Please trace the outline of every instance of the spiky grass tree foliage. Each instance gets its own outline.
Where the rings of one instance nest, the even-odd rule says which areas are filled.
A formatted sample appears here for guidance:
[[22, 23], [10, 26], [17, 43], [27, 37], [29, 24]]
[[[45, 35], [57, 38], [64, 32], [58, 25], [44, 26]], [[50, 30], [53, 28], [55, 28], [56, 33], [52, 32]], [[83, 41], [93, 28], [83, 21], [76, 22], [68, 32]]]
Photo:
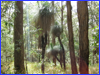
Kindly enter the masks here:
[[53, 35], [57, 37], [60, 36], [60, 35], [63, 31], [61, 26], [59, 25], [54, 25], [53, 27], [52, 25], [51, 31]]
[[41, 28], [42, 34], [46, 32], [50, 31], [50, 27], [53, 21], [52, 20], [52, 19], [54, 15], [54, 13], [52, 8], [49, 3], [48, 5], [43, 4], [42, 7], [43, 8], [40, 8], [38, 13], [35, 17], [35, 27], [37, 28]]
[[35, 26], [38, 30], [37, 32], [38, 32], [39, 36], [38, 40], [39, 38], [38, 44], [39, 42], [38, 47], [41, 48], [41, 46], [42, 46], [40, 42], [41, 42], [41, 37], [43, 34], [44, 32], [44, 34], [49, 32], [50, 30], [50, 28], [53, 22], [53, 19], [52, 19], [55, 14], [55, 13], [52, 6], [51, 7], [50, 3], [49, 3], [46, 1], [45, 3], [45, 0], [42, 4], [41, 8], [39, 9], [37, 14], [36, 14], [34, 18]]

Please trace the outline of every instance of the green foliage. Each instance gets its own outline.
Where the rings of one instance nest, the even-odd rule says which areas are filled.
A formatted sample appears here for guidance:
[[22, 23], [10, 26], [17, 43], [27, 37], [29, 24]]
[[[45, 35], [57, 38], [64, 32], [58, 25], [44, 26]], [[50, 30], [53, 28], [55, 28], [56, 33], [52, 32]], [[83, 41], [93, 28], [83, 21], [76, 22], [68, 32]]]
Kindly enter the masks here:
[[93, 29], [93, 33], [94, 31], [93, 36], [92, 38], [96, 40], [97, 44], [99, 41], [99, 27], [97, 26], [96, 25]]
[[1, 17], [7, 16], [5, 15], [8, 13], [9, 9], [14, 9], [14, 7], [15, 1], [1, 1]]
[[53, 44], [51, 42], [51, 49], [53, 49]]
[[98, 26], [94, 26], [96, 27], [92, 28], [93, 31], [92, 36], [92, 40], [93, 38], [92, 46], [94, 47], [93, 51], [94, 50], [98, 47], [99, 47], [99, 27]]
[[46, 1], [43, 1], [41, 2], [42, 8], [45, 7], [49, 7], [50, 5], [50, 3]]
[[[7, 55], [13, 56], [13, 52], [14, 48], [13, 40], [12, 36], [13, 38], [13, 32], [11, 31], [9, 31], [7, 23], [9, 22], [6, 21], [2, 21], [1, 24], [1, 49], [3, 58], [4, 57], [9, 56]], [[5, 56], [3, 56], [3, 55], [4, 55]]]
[[2, 15], [1, 22], [1, 64], [6, 64], [12, 61], [13, 61], [14, 50], [14, 46], [13, 39], [14, 41], [13, 36], [13, 30], [14, 20], [14, 16], [13, 11], [14, 13], [14, 7], [15, 1], [1, 1], [1, 17]]
[[8, 34], [2, 34], [4, 35], [0, 35], [2, 36], [1, 39], [1, 63], [2, 65], [5, 61], [6, 63], [6, 59], [8, 62], [9, 56], [10, 58], [9, 62], [11, 60], [12, 62], [13, 58], [14, 50], [14, 45], [13, 41], [10, 40], [13, 40], [12, 37], [9, 36], [13, 36]]
[[88, 2], [89, 6], [89, 27], [92, 27], [93, 28], [97, 25], [99, 25], [99, 2], [97, 1], [90, 1]]

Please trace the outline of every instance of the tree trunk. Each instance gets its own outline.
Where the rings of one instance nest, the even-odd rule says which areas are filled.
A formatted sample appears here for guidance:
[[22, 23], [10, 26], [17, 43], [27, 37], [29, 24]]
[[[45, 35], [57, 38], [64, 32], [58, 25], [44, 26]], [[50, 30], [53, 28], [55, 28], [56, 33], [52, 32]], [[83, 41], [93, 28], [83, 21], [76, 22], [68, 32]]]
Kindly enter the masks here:
[[74, 49], [74, 45], [73, 34], [72, 21], [72, 14], [71, 9], [72, 9], [70, 1], [68, 1], [66, 2], [67, 8], [67, 18], [68, 26], [69, 40], [69, 48], [70, 52], [71, 64], [72, 74], [78, 74], [77, 69], [76, 62]]
[[41, 68], [43, 75], [44, 73], [44, 69], [45, 71], [44, 64], [44, 60], [45, 52], [45, 48], [47, 44], [47, 31], [43, 37], [43, 35], [41, 36], [42, 42], [42, 63]]
[[[65, 58], [65, 51], [63, 45], [61, 41], [60, 36], [58, 36], [58, 39], [61, 47], [62, 47], [63, 54], [63, 58], [62, 61], [63, 59], [64, 70], [66, 70]], [[62, 62], [60, 58], [60, 64]], [[62, 65], [61, 66], [62, 68]]]
[[[53, 47], [55, 44], [55, 37], [56, 36], [52, 35], [52, 41]], [[56, 59], [53, 55], [53, 64], [54, 62], [56, 67]], [[54, 1], [52, 1], [53, 13], [54, 11]], [[53, 15], [52, 22], [53, 20], [53, 26], [54, 24], [54, 17]]]
[[28, 61], [31, 61], [30, 56], [30, 31], [29, 18], [28, 9], [28, 5], [26, 5], [27, 9], [26, 13], [27, 15], [27, 57]]
[[40, 35], [39, 34], [38, 41], [38, 49], [41, 49], [42, 47], [41, 40], [42, 40]]
[[61, 1], [61, 20], [62, 30], [63, 28], [63, 8], [64, 10], [63, 5], [63, 1]]
[[79, 21], [79, 47], [80, 51], [79, 55], [80, 53], [79, 67], [80, 74], [88, 74], [89, 72], [88, 68], [89, 60], [89, 46], [88, 33], [88, 10], [87, 1], [78, 1], [77, 4], [78, 19]]
[[14, 64], [15, 70], [15, 74], [25, 74], [24, 61], [24, 48], [23, 35], [23, 1], [17, 1], [16, 4], [18, 11], [17, 10], [14, 22]]
[[94, 51], [93, 54], [93, 60], [92, 58], [93, 61], [93, 65], [94, 63]]
[[[52, 35], [52, 42], [54, 46], [55, 44], [55, 37], [56, 36]], [[53, 13], [54, 11], [54, 1], [52, 1]], [[54, 14], [52, 20], [53, 21], [52, 23], [54, 26]]]

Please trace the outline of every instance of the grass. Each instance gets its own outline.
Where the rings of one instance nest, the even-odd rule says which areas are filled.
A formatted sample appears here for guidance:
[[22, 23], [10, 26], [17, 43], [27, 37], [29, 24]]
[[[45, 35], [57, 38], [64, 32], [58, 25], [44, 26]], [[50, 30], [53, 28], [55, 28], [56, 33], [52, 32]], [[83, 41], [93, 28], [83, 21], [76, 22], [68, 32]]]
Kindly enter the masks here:
[[99, 74], [99, 63], [91, 66], [89, 66], [89, 73], [92, 74]]
[[[55, 65], [53, 63], [49, 63], [45, 62], [45, 74], [71, 74], [71, 68], [70, 64], [66, 64], [66, 71], [65, 71], [61, 68], [59, 63], [58, 62], [57, 66], [53, 66]], [[41, 63], [33, 62], [27, 62], [28, 64], [27, 63], [28, 70], [28, 74], [42, 74], [41, 69]], [[14, 62], [10, 62], [12, 63], [4, 65], [1, 67], [1, 73], [4, 74], [14, 74]], [[90, 66], [89, 67], [89, 74], [99, 74], [99, 64], [95, 64]]]

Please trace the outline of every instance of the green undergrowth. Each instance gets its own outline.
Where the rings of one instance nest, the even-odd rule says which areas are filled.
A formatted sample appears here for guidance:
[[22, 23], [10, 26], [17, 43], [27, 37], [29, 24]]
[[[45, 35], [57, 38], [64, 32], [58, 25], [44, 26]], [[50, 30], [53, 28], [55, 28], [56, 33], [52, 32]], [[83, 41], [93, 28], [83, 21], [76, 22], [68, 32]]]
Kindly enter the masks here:
[[[71, 68], [70, 64], [66, 64], [66, 70], [65, 71], [61, 68], [59, 63], [57, 63], [57, 67], [56, 65], [55, 67], [53, 63], [49, 63], [45, 62], [45, 74], [71, 74]], [[29, 74], [42, 74], [41, 69], [41, 63], [33, 62], [27, 62], [28, 75]], [[2, 65], [1, 69], [1, 73], [4, 74], [14, 74], [14, 62], [9, 63], [11, 64], [6, 64]], [[89, 73], [92, 74], [99, 74], [99, 64], [93, 64], [95, 65], [90, 65], [89, 68]], [[26, 69], [26, 64], [25, 67]]]

